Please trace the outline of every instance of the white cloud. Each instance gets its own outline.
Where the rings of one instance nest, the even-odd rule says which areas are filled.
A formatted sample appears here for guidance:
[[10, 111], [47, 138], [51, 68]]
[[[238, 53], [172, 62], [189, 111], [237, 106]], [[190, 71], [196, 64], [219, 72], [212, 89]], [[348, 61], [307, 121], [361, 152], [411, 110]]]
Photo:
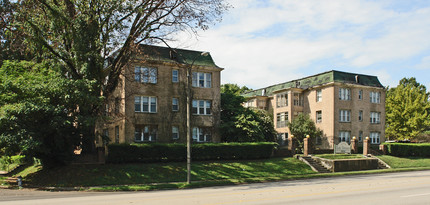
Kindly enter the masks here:
[[[201, 33], [198, 41], [186, 34], [181, 34], [177, 46], [193, 49], [209, 51], [217, 64], [225, 69], [222, 73], [222, 83], [235, 83], [257, 88], [291, 80], [329, 70], [341, 66], [340, 70], [361, 73], [360, 70], [371, 70], [369, 74], [377, 75], [384, 85], [396, 84], [401, 77], [395, 76], [388, 70], [393, 69], [401, 70], [406, 68], [394, 68], [384, 65], [388, 63], [409, 61], [416, 56], [429, 56], [430, 44], [428, 37], [430, 33], [430, 6], [412, 10], [403, 9], [401, 12], [393, 10], [389, 7], [392, 1], [337, 0], [316, 1], [312, 0], [291, 1], [287, 0], [234, 0], [230, 3], [235, 7], [224, 17], [225, 21], [206, 32]], [[422, 69], [430, 67], [430, 57], [424, 57], [417, 67]], [[381, 65], [380, 69], [372, 69], [376, 65]]]

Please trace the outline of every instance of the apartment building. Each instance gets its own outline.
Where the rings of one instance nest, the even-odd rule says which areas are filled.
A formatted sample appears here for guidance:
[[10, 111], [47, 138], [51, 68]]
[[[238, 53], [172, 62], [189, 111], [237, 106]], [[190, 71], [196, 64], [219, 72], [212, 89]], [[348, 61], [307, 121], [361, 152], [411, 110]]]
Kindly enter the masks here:
[[283, 83], [252, 91], [244, 94], [247, 99], [245, 107], [254, 107], [266, 110], [273, 114], [275, 129], [279, 133], [278, 138], [282, 142], [292, 135], [286, 123], [290, 122], [300, 113], [308, 114], [315, 123], [317, 128], [323, 130], [323, 136], [316, 136], [315, 145], [322, 149], [333, 149], [333, 145], [343, 141], [349, 142], [355, 136], [361, 142], [368, 136], [371, 140], [371, 144], [379, 144], [385, 140], [385, 89], [376, 76], [357, 74], [338, 71], [333, 70], [304, 78]]
[[[111, 143], [145, 143], [150, 142], [171, 143], [175, 142], [186, 143], [187, 129], [187, 92], [189, 88], [190, 120], [190, 128], [194, 142], [217, 142], [221, 140], [217, 131], [220, 120], [220, 73], [223, 69], [216, 65], [209, 53], [205, 52], [146, 45], [140, 45], [138, 54], [134, 55], [122, 73], [117, 87], [113, 94], [106, 102], [105, 112], [106, 116], [97, 123], [96, 131], [100, 137], [96, 140], [98, 146], [103, 146], [102, 136], [107, 137]], [[187, 70], [190, 74], [189, 84], [187, 78]]]

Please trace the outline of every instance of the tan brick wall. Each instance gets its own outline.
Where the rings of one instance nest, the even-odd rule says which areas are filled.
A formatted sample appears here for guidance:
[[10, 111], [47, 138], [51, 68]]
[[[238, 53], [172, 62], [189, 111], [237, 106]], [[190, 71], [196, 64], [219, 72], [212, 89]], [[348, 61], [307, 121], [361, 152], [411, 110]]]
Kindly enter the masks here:
[[[109, 129], [109, 136], [111, 143], [115, 143], [115, 126], [120, 126], [120, 143], [133, 143], [134, 139], [135, 125], [144, 125], [157, 126], [157, 142], [186, 142], [186, 66], [190, 66], [169, 63], [149, 62], [139, 59], [134, 59], [124, 71], [117, 89], [109, 100], [109, 106], [111, 115], [109, 123], [98, 123], [97, 133], [102, 133], [104, 127]], [[191, 122], [191, 127], [204, 127], [210, 129], [212, 133], [212, 141], [219, 142], [220, 140], [218, 129], [220, 118], [220, 71], [223, 69], [211, 67], [193, 66], [192, 71], [212, 73], [211, 88], [200, 88], [192, 87], [191, 91], [192, 95], [191, 99], [202, 100], [211, 100], [212, 104], [211, 115], [192, 115]], [[134, 82], [134, 66], [144, 66], [157, 68], [157, 84]], [[134, 105], [134, 96], [148, 96], [157, 98], [157, 113], [141, 113], [135, 112]], [[120, 98], [121, 102], [120, 113], [113, 114], [115, 98]], [[172, 140], [172, 126], [177, 126], [179, 129], [179, 140]], [[172, 69], [179, 70], [179, 83], [172, 82]], [[179, 102], [179, 111], [172, 111], [172, 98], [178, 98]]]

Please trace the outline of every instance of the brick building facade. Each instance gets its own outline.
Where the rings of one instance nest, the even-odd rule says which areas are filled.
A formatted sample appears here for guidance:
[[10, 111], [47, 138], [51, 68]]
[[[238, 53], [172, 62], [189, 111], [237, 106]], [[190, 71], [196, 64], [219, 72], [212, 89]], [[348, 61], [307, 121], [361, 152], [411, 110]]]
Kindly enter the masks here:
[[[120, 76], [120, 80], [116, 89], [106, 102], [105, 113], [105, 119], [100, 120], [96, 126], [96, 133], [98, 133], [97, 146], [103, 146], [102, 136], [109, 138], [110, 143], [140, 143], [153, 142], [170, 143], [174, 142], [185, 143], [187, 128], [187, 89], [190, 88], [191, 128], [193, 141], [200, 142], [218, 142], [220, 138], [218, 131], [220, 115], [220, 73], [223, 69], [216, 65], [209, 53], [203, 52], [146, 45], [140, 45], [139, 54], [134, 55]], [[187, 69], [191, 70], [190, 82], [187, 81]]]
[[314, 121], [317, 127], [323, 131], [323, 136], [316, 136], [315, 144], [322, 149], [333, 149], [333, 145], [343, 141], [349, 142], [354, 135], [361, 142], [368, 136], [373, 144], [379, 144], [385, 140], [385, 89], [376, 76], [365, 75], [335, 71], [327, 72], [284, 83], [279, 84], [252, 91], [244, 94], [247, 99], [245, 107], [254, 107], [266, 110], [273, 114], [275, 127], [280, 142], [285, 142], [287, 138], [292, 136], [286, 122], [291, 121], [300, 113], [309, 114], [310, 118]]

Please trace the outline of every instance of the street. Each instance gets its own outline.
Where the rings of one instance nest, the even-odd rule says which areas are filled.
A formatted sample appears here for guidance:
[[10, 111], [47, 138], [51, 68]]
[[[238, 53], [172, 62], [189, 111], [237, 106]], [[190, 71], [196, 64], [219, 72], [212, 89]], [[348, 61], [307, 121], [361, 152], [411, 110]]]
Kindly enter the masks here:
[[41, 204], [45, 205], [54, 204], [66, 205], [71, 204], [90, 204], [94, 205], [101, 204], [173, 204], [177, 205], [186, 204], [218, 205], [239, 204], [333, 204], [388, 204], [392, 205], [399, 204], [430, 204], [430, 171], [417, 171], [413, 172], [392, 173], [368, 175], [359, 175], [312, 179], [242, 185], [180, 190], [137, 192], [122, 192], [106, 193], [84, 192], [47, 192], [27, 190], [0, 190], [0, 204], [14, 205], [19, 204]]

